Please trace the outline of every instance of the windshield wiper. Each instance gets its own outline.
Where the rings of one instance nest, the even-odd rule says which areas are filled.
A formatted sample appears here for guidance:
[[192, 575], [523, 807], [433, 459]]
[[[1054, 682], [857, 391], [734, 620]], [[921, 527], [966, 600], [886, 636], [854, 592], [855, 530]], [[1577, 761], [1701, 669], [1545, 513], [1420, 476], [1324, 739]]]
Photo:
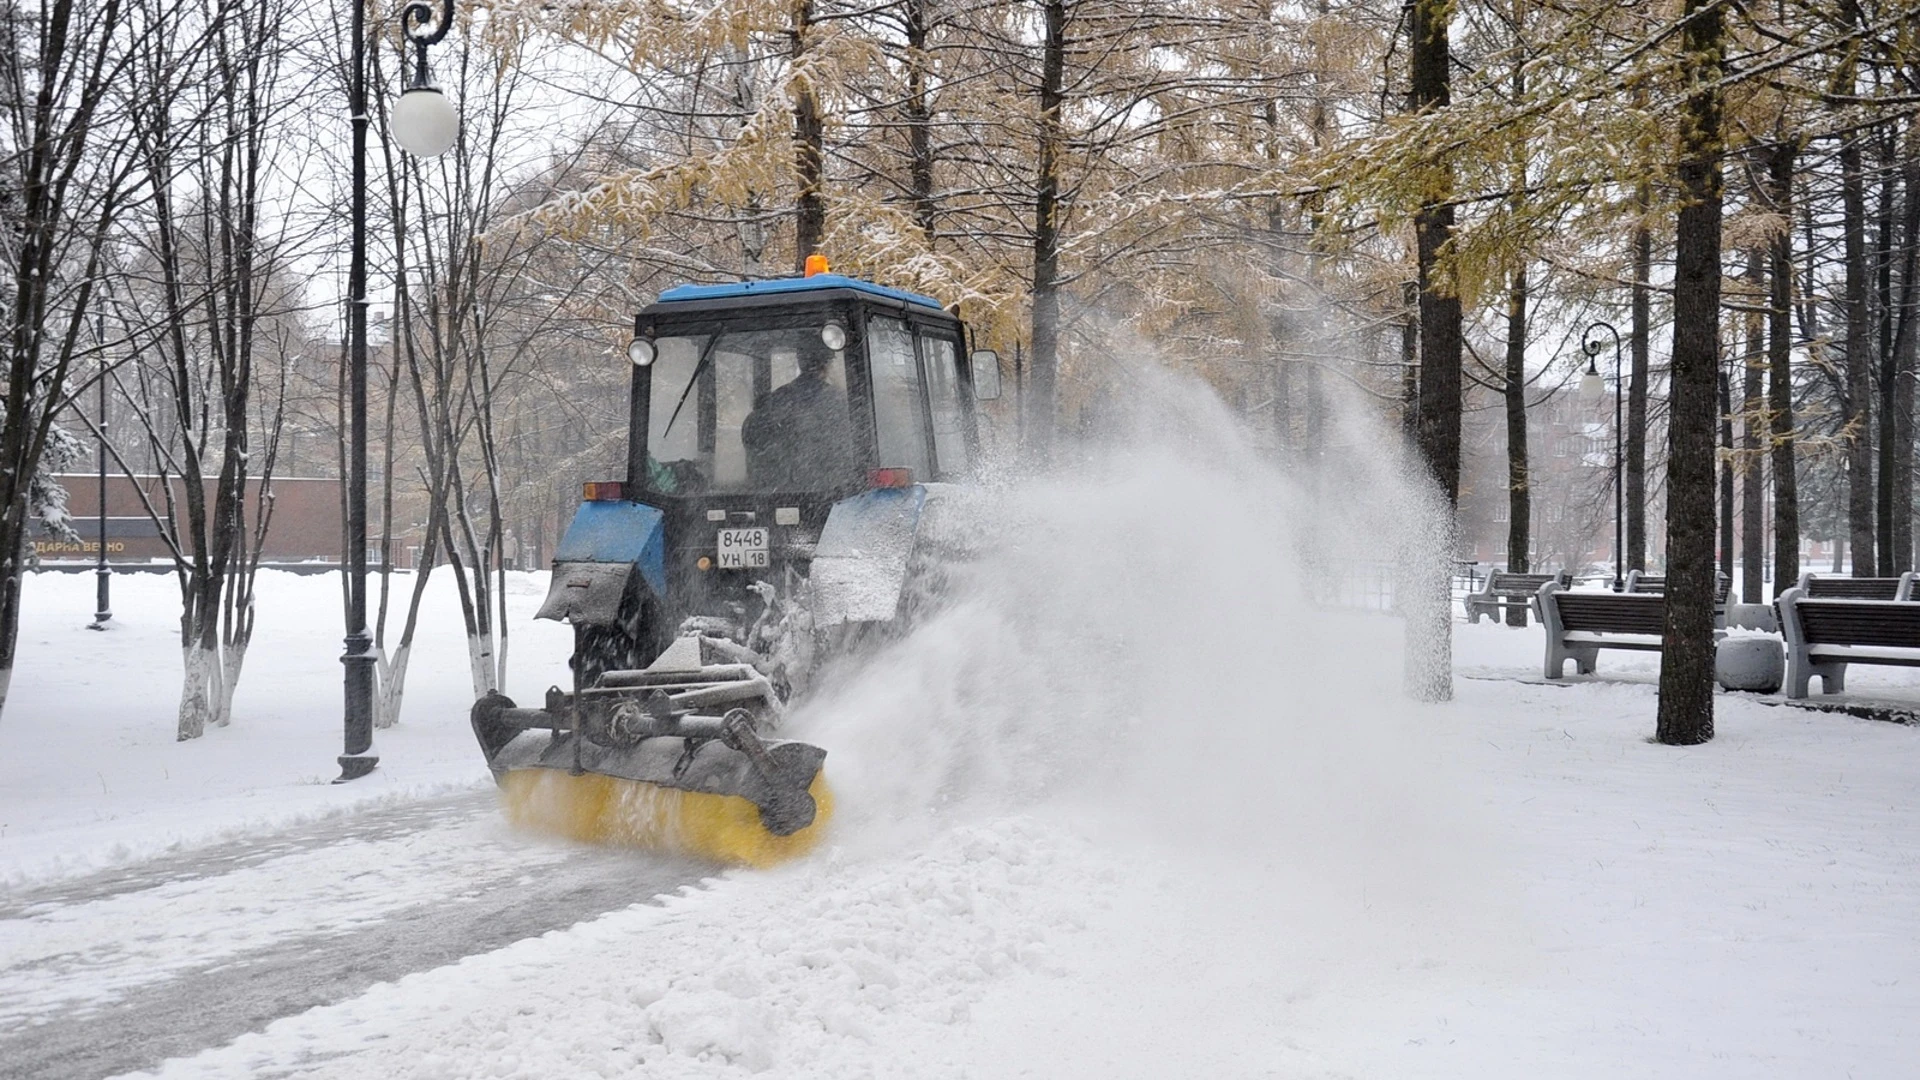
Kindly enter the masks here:
[[723, 334], [716, 334], [711, 337], [699, 356], [695, 368], [686, 385], [666, 426], [661, 433], [662, 443], [668, 437], [687, 400], [707, 366]]

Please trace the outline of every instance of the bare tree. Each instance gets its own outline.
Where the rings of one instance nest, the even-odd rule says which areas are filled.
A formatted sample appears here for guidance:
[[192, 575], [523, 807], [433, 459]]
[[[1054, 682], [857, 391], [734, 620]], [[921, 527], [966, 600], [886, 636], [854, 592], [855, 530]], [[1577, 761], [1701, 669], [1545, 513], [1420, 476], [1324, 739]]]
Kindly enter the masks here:
[[[285, 246], [275, 243], [264, 220], [273, 138], [291, 99], [281, 79], [286, 5], [268, 2], [243, 7], [225, 0], [182, 6], [194, 27], [205, 27], [205, 50], [153, 50], [143, 62], [154, 80], [179, 79], [191, 88], [174, 107], [137, 107], [133, 126], [153, 198], [141, 239], [146, 280], [139, 283], [153, 317], [146, 356], [153, 363], [155, 396], [141, 412], [154, 458], [160, 463], [164, 508], [149, 505], [170, 545], [182, 594], [181, 639], [186, 669], [178, 711], [177, 738], [191, 739], [227, 722], [254, 626], [254, 583], [271, 514], [271, 468], [283, 421], [287, 345], [295, 338], [297, 299], [284, 282]], [[262, 353], [271, 361], [264, 423], [259, 423], [256, 378]]]
[[73, 362], [86, 346], [85, 330], [115, 224], [143, 194], [146, 179], [127, 121], [131, 103], [166, 109], [182, 88], [177, 81], [150, 82], [139, 77], [138, 59], [177, 34], [190, 44], [202, 35], [174, 5], [140, 0], [44, 0], [33, 9], [9, 5], [0, 21], [0, 200], [5, 206], [0, 281], [10, 313], [4, 341], [5, 384], [0, 387], [0, 708], [13, 670], [30, 523], [48, 495], [43, 464], [58, 440], [55, 419], [65, 406]]

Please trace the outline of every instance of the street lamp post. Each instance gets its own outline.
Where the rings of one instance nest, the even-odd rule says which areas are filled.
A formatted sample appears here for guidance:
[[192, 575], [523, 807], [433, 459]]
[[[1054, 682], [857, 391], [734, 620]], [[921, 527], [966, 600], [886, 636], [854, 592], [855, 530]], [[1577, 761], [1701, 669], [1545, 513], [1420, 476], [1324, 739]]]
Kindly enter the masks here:
[[1604, 389], [1604, 383], [1596, 368], [1596, 358], [1603, 344], [1595, 332], [1603, 329], [1612, 336], [1614, 351], [1615, 416], [1612, 477], [1615, 497], [1614, 575], [1612, 589], [1616, 592], [1624, 592], [1624, 580], [1622, 571], [1623, 545], [1622, 527], [1624, 498], [1621, 470], [1623, 433], [1621, 409], [1622, 397], [1621, 339], [1616, 328], [1604, 321], [1595, 321], [1583, 333], [1582, 350], [1588, 359], [1588, 368], [1581, 380], [1580, 389], [1581, 397], [1596, 401]]
[[[335, 784], [367, 776], [379, 762], [372, 745], [375, 653], [367, 622], [367, 438], [366, 151], [367, 131], [365, 3], [354, 0], [350, 28], [353, 41], [350, 101], [352, 132], [351, 238], [348, 292], [349, 380], [348, 518], [346, 562], [348, 611], [343, 663], [345, 667], [344, 753], [337, 759], [342, 771]], [[445, 97], [427, 84], [426, 48], [445, 38], [453, 22], [453, 0], [442, 0], [437, 6], [429, 0], [409, 0], [400, 11], [403, 33], [416, 50], [415, 75], [392, 113], [393, 136], [402, 148], [418, 156], [436, 156], [450, 148], [458, 134], [457, 114]]]
[[[98, 390], [97, 448], [96, 455], [98, 470], [96, 596], [96, 613], [89, 629], [104, 630], [112, 616], [110, 608], [110, 572], [107, 565], [107, 466], [105, 436], [107, 421], [107, 386], [108, 362], [103, 352]], [[98, 336], [104, 339], [103, 314], [96, 328], [102, 332]]]

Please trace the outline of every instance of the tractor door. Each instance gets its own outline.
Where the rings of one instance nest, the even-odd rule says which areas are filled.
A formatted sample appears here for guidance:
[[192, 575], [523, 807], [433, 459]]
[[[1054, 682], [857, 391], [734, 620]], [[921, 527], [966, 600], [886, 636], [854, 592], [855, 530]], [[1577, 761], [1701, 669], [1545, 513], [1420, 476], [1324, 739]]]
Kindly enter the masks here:
[[977, 440], [972, 404], [960, 377], [958, 332], [950, 327], [908, 321], [889, 315], [874, 314], [867, 319], [866, 334], [872, 391], [878, 468], [909, 468], [919, 480], [958, 481], [969, 473]]

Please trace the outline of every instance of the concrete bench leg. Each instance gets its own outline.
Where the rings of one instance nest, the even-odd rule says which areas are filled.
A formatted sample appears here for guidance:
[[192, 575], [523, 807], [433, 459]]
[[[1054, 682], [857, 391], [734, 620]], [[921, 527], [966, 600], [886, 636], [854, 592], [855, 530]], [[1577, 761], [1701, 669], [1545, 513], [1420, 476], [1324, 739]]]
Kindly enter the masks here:
[[1595, 646], [1567, 646], [1556, 639], [1549, 639], [1545, 668], [1545, 678], [1557, 680], [1565, 677], [1565, 663], [1570, 660], [1574, 662], [1576, 674], [1591, 675], [1595, 673], [1599, 648]]
[[1813, 661], [1802, 656], [1797, 657], [1789, 653], [1786, 686], [1786, 695], [1791, 699], [1803, 699], [1809, 697], [1812, 677], [1820, 677], [1823, 695], [1844, 692], [1846, 663], [1830, 661], [1823, 662]]

